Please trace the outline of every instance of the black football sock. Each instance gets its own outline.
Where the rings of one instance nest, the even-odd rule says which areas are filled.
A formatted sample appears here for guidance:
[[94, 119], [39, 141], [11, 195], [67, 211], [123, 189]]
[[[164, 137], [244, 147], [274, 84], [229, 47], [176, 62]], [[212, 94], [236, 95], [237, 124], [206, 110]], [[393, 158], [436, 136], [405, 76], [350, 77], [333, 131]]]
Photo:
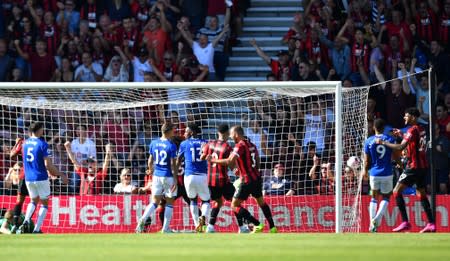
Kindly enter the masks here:
[[215, 225], [217, 217], [219, 213], [220, 209], [219, 207], [214, 207], [216, 208], [212, 208], [210, 215], [209, 224], [214, 225]]
[[16, 204], [13, 211], [13, 224], [17, 226], [18, 224], [19, 226], [19, 219], [21, 214], [22, 204]]
[[431, 208], [430, 204], [428, 200], [428, 198], [424, 197], [426, 198], [421, 199], [421, 203], [424, 210], [427, 216], [428, 221], [429, 223], [433, 223], [435, 222], [434, 219]]
[[402, 219], [404, 222], [408, 222], [408, 216], [406, 211], [405, 202], [403, 196], [400, 194], [396, 196], [396, 202], [402, 217]]
[[248, 222], [252, 223], [257, 226], [261, 224], [260, 223], [254, 216], [252, 216], [248, 210], [240, 206], [239, 213], [243, 219], [247, 220]]
[[270, 208], [267, 204], [264, 204], [261, 208], [265, 217], [269, 224], [270, 228], [273, 228], [275, 226], [274, 223], [272, 216], [272, 214]]
[[235, 212], [233, 212], [237, 220], [238, 226], [241, 227], [243, 226], [243, 219], [239, 213]]

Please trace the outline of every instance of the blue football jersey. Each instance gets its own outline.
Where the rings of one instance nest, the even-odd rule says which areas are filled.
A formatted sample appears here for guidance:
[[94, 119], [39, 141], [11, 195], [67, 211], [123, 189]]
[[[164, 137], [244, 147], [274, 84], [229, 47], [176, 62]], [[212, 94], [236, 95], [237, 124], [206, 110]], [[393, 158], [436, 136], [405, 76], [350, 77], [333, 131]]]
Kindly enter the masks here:
[[150, 145], [150, 153], [153, 157], [154, 171], [153, 175], [161, 177], [173, 177], [171, 167], [171, 160], [176, 157], [177, 150], [175, 144], [169, 140], [160, 138], [159, 139], [152, 141]]
[[185, 167], [185, 175], [188, 176], [194, 174], [198, 175], [201, 174], [207, 175], [207, 160], [200, 160], [201, 152], [202, 148], [207, 142], [206, 140], [195, 138], [190, 138], [184, 141], [180, 144], [179, 153], [179, 157], [184, 157]]
[[51, 153], [49, 149], [46, 141], [42, 138], [30, 137], [25, 142], [23, 146], [23, 150], [25, 178], [26, 181], [42, 181], [48, 179], [47, 169], [46, 168], [44, 159], [51, 156]]
[[375, 135], [368, 138], [365, 143], [364, 148], [364, 152], [369, 155], [371, 163], [369, 168], [369, 172], [370, 176], [388, 176], [392, 175], [392, 162], [391, 164], [392, 149], [380, 144], [376, 144], [375, 141], [378, 138], [384, 141], [387, 141], [391, 143], [395, 143], [393, 138], [384, 134], [379, 135]]

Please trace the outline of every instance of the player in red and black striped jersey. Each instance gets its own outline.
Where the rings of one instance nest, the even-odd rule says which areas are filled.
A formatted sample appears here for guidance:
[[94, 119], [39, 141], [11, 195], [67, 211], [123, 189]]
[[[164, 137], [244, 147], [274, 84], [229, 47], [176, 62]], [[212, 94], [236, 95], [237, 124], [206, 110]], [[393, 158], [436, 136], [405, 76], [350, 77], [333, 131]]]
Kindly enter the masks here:
[[255, 198], [269, 224], [271, 233], [276, 233], [277, 229], [274, 224], [270, 208], [269, 207], [264, 200], [262, 193], [262, 179], [259, 170], [260, 162], [257, 147], [244, 136], [244, 129], [240, 126], [235, 126], [231, 128], [230, 135], [236, 144], [233, 151], [227, 159], [215, 159], [210, 156], [206, 159], [212, 163], [216, 163], [229, 166], [236, 166], [240, 181], [232, 201], [232, 207], [240, 227], [240, 233], [247, 227], [243, 227], [243, 219], [244, 219], [255, 225], [253, 233], [262, 232], [264, 225], [258, 221], [255, 217], [250, 214], [248, 210], [241, 206], [242, 202], [246, 200], [251, 195]]
[[[399, 144], [393, 144], [379, 139], [375, 140], [377, 144], [381, 144], [395, 150], [402, 150], [406, 149], [407, 153], [407, 164], [405, 170], [401, 175], [393, 191], [394, 198], [395, 198], [402, 217], [403, 222], [398, 227], [392, 230], [395, 232], [399, 232], [408, 230], [412, 227], [409, 222], [404, 200], [402, 195], [402, 191], [409, 186], [416, 184], [417, 194], [427, 215], [428, 223], [420, 232], [435, 232], [436, 230], [434, 218], [431, 209], [430, 204], [425, 191], [426, 185], [426, 177], [428, 164], [426, 157], [426, 146], [427, 142], [425, 129], [418, 125], [417, 121], [420, 117], [420, 113], [418, 109], [413, 107], [406, 110], [404, 115], [405, 125], [410, 126], [407, 132], [403, 135], [403, 141]], [[399, 136], [402, 134], [398, 131], [394, 131], [394, 135]]]
[[29, 193], [25, 183], [23, 164], [22, 166], [23, 151], [22, 147], [24, 142], [24, 138], [17, 138], [14, 147], [11, 149], [10, 156], [11, 159], [17, 158], [17, 163], [13, 167], [13, 171], [19, 171], [19, 187], [18, 187], [16, 203], [13, 210], [13, 224], [12, 233], [15, 233], [19, 225], [19, 219], [21, 215], [21, 212], [26, 196], [29, 196]]
[[[235, 189], [228, 176], [228, 166], [221, 165], [216, 163], [208, 162], [208, 185], [210, 190], [211, 198], [215, 203], [211, 211], [210, 216], [209, 223], [206, 230], [207, 233], [215, 232], [214, 227], [218, 215], [223, 204], [223, 197], [231, 202]], [[217, 127], [218, 133], [218, 139], [210, 142], [206, 145], [203, 148], [202, 154], [200, 159], [204, 160], [209, 156], [215, 159], [227, 159], [232, 151], [232, 147], [226, 142], [230, 135], [229, 132], [229, 126], [226, 124], [222, 124]]]

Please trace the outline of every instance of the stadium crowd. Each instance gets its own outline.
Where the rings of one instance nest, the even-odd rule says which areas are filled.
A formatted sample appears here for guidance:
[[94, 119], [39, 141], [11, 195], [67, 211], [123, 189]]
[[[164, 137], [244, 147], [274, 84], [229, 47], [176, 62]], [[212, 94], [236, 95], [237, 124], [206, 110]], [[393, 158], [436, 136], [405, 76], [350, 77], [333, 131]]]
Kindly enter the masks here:
[[[9, 0], [3, 2], [0, 23], [0, 81], [54, 81], [58, 82], [131, 81], [224, 81], [228, 58], [233, 46], [239, 45], [244, 14], [252, 2], [247, 0], [219, 1], [210, 0], [104, 1]], [[427, 125], [430, 113], [435, 113], [437, 121], [435, 142], [439, 145], [438, 178], [440, 193], [448, 193], [449, 177], [450, 101], [449, 60], [450, 0], [398, 0], [330, 1], [313, 0], [304, 2], [304, 12], [295, 14], [292, 25], [281, 41], [289, 48], [278, 53], [278, 59], [270, 58], [254, 39], [250, 41], [256, 52], [270, 67], [271, 73], [267, 75], [267, 80], [282, 81], [305, 81], [338, 80], [347, 88], [372, 84], [368, 102], [369, 135], [373, 132], [370, 126], [374, 119], [383, 117], [391, 128], [404, 128], [403, 118], [405, 109], [412, 106], [420, 109], [422, 124]], [[126, 180], [129, 169], [136, 187], [145, 186], [146, 145], [157, 136], [160, 123], [169, 120], [178, 124], [178, 137], [189, 121], [203, 121], [193, 108], [179, 115], [179, 111], [166, 107], [150, 109], [138, 112], [130, 110], [94, 115], [70, 113], [36, 111], [30, 114], [13, 107], [3, 106], [2, 126], [16, 126], [23, 129], [31, 116], [46, 123], [48, 130], [59, 130], [48, 134], [49, 142], [53, 148], [55, 165], [73, 174], [73, 184], [67, 187], [55, 186], [62, 193], [112, 193], [117, 183], [131, 192], [136, 191]], [[313, 101], [304, 99], [290, 100], [282, 104], [271, 104], [271, 100], [249, 102], [248, 109], [252, 111], [252, 117], [242, 116], [247, 134], [259, 148], [266, 169], [274, 171], [273, 176], [266, 174], [265, 194], [333, 194], [333, 175], [332, 171], [333, 149], [331, 140], [334, 121], [331, 102], [325, 96]], [[69, 150], [87, 166], [92, 163], [102, 178], [94, 188], [80, 189], [80, 182], [93, 183], [72, 165]], [[429, 67], [436, 73], [436, 107], [430, 112], [428, 107]], [[3, 180], [14, 169], [7, 159], [13, 144], [2, 145], [0, 162]], [[347, 168], [344, 177], [347, 182], [354, 183], [356, 172]], [[104, 167], [97, 166], [97, 161], [103, 163], [111, 161], [107, 175], [103, 174]], [[82, 147], [77, 157], [77, 146]], [[3, 193], [11, 193], [8, 187]]]

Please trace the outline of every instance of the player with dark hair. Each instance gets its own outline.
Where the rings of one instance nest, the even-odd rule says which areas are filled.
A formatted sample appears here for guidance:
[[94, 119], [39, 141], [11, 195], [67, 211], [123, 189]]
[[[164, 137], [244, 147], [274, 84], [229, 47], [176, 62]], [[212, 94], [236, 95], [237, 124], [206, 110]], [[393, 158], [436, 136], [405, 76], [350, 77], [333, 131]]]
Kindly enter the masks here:
[[[384, 145], [375, 143], [376, 139], [387, 141], [393, 143], [396, 141], [391, 137], [383, 134], [385, 126], [385, 121], [379, 118], [374, 120], [374, 124], [373, 128], [376, 134], [367, 139], [364, 145], [364, 166], [362, 174], [366, 177], [370, 174], [369, 182], [370, 184], [372, 197], [369, 206], [369, 213], [371, 222], [369, 229], [370, 232], [377, 232], [377, 227], [379, 226], [381, 217], [385, 212], [389, 203], [389, 199], [393, 186], [393, 179], [391, 157], [392, 159], [392, 150]], [[378, 198], [381, 193], [382, 198], [383, 198], [377, 211]]]
[[[404, 117], [405, 125], [410, 126], [407, 132], [403, 135], [403, 139], [400, 144], [394, 144], [384, 140], [377, 138], [375, 143], [383, 145], [394, 150], [402, 150], [406, 149], [407, 161], [406, 167], [400, 177], [394, 189], [393, 194], [402, 217], [403, 222], [392, 231], [395, 232], [399, 232], [411, 229], [411, 226], [409, 222], [404, 199], [402, 195], [402, 191], [409, 186], [416, 184], [417, 193], [427, 216], [428, 222], [426, 226], [420, 231], [421, 233], [428, 232], [436, 232], [435, 222], [427, 195], [425, 190], [426, 186], [426, 177], [428, 165], [426, 155], [426, 147], [427, 143], [425, 130], [417, 122], [420, 116], [420, 112], [416, 107], [406, 109]], [[394, 130], [394, 135], [398, 137], [402, 135], [399, 130]]]
[[271, 233], [276, 233], [277, 229], [274, 224], [270, 208], [264, 200], [262, 193], [262, 180], [260, 172], [259, 173], [260, 161], [258, 151], [255, 145], [245, 138], [244, 129], [240, 126], [233, 126], [230, 132], [230, 136], [234, 140], [235, 144], [233, 151], [227, 159], [215, 159], [211, 156], [207, 157], [209, 162], [230, 166], [236, 166], [240, 181], [232, 201], [232, 207], [240, 227], [243, 227], [243, 219], [244, 219], [254, 224], [253, 233], [257, 233], [262, 232], [264, 228], [264, 224], [259, 222], [248, 210], [241, 206], [242, 202], [248, 199], [250, 195], [255, 198], [269, 224]]
[[17, 163], [13, 167], [13, 171], [17, 171], [19, 175], [19, 184], [17, 194], [16, 203], [13, 209], [13, 219], [11, 233], [15, 233], [19, 226], [19, 219], [26, 196], [30, 196], [24, 179], [24, 171], [22, 161], [23, 149], [22, 149], [24, 141], [23, 138], [18, 137], [13, 148], [11, 149], [10, 156], [11, 159], [17, 158]]
[[169, 228], [170, 223], [173, 213], [173, 203], [177, 193], [177, 177], [176, 154], [177, 153], [176, 146], [171, 140], [174, 135], [175, 126], [171, 122], [166, 122], [161, 126], [162, 136], [159, 138], [152, 141], [150, 145], [150, 154], [148, 162], [148, 167], [147, 174], [152, 176], [152, 201], [146, 208], [135, 229], [136, 233], [143, 233], [147, 219], [147, 218], [153, 214], [164, 195], [166, 201], [164, 213], [164, 221], [161, 233], [169, 233], [173, 232]]
[[[223, 197], [227, 200], [231, 201], [234, 193], [235, 193], [235, 189], [228, 176], [228, 167], [216, 163], [208, 162], [208, 184], [211, 195], [211, 199], [215, 202], [211, 211], [209, 222], [206, 231], [207, 233], [211, 233], [215, 232], [214, 226], [221, 207], [223, 204]], [[232, 152], [232, 148], [227, 142], [230, 135], [229, 130], [229, 126], [226, 124], [220, 124], [217, 129], [218, 133], [218, 140], [210, 141], [204, 148], [200, 159], [205, 160], [209, 156], [216, 159], [227, 159]]]
[[[177, 162], [177, 166], [181, 166], [181, 161], [184, 161], [185, 168], [184, 177], [184, 182], [187, 195], [190, 200], [190, 210], [197, 232], [202, 232], [210, 212], [210, 193], [207, 181], [207, 162], [203, 159], [201, 159], [201, 152], [206, 143], [206, 141], [197, 137], [197, 136], [200, 131], [199, 127], [195, 123], [191, 123], [186, 127], [184, 135], [185, 139], [180, 145]], [[201, 208], [202, 216], [199, 217], [198, 205], [197, 200], [197, 196], [201, 199], [202, 203]]]
[[31, 200], [27, 208], [24, 223], [19, 228], [21, 231], [26, 230], [27, 226], [29, 226], [31, 218], [39, 202], [41, 203], [35, 228], [34, 228], [33, 233], [42, 233], [40, 229], [47, 213], [48, 207], [48, 198], [50, 194], [50, 185], [47, 171], [54, 176], [60, 176], [64, 184], [67, 184], [67, 176], [59, 172], [59, 170], [53, 165], [49, 148], [47, 143], [42, 136], [44, 132], [44, 125], [39, 122], [32, 122], [29, 127], [30, 137], [23, 143], [25, 177], [26, 185], [28, 189]]

